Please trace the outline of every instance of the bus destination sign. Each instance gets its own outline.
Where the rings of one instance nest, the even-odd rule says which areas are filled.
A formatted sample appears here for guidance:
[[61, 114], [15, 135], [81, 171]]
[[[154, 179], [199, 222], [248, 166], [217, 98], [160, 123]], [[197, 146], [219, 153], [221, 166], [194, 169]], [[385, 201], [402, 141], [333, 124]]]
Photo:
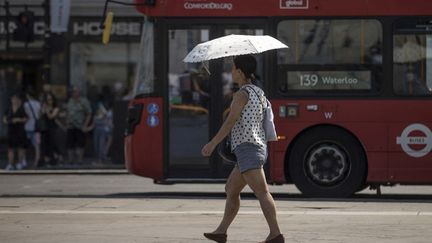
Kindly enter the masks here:
[[290, 90], [371, 90], [371, 71], [361, 70], [363, 71], [287, 71], [287, 88]]

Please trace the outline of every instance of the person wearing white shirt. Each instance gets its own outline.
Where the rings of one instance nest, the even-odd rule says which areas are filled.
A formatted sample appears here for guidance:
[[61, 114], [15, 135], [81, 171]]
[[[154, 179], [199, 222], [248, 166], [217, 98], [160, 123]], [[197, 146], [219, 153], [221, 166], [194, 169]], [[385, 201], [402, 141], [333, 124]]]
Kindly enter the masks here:
[[[27, 136], [33, 147], [35, 151], [34, 156], [34, 160], [32, 166], [33, 168], [37, 168], [40, 157], [40, 144], [41, 140], [40, 137], [40, 133], [36, 129], [35, 124], [36, 126], [36, 120], [39, 118], [41, 110], [41, 105], [39, 101], [35, 99], [36, 95], [30, 90], [26, 95], [27, 100], [24, 105], [24, 108], [27, 115], [28, 119], [25, 125], [25, 129], [27, 134]], [[25, 158], [21, 163], [21, 167], [25, 167], [27, 163]]]

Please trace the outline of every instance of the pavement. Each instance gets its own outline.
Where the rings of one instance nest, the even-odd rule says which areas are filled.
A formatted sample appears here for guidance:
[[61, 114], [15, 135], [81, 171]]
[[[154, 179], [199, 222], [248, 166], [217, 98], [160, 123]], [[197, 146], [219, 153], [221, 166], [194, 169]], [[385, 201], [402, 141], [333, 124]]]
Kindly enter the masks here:
[[[165, 199], [112, 199], [28, 198], [19, 200], [10, 198], [2, 201], [0, 238], [1, 242], [162, 242], [207, 242], [201, 233], [210, 231], [216, 227], [222, 216], [224, 204], [222, 199], [179, 198]], [[287, 242], [417, 242], [429, 242], [432, 235], [430, 228], [432, 215], [426, 205], [421, 209], [403, 211], [400, 207], [393, 205], [388, 208], [380, 204], [368, 203], [365, 208], [363, 203], [352, 203], [347, 206], [342, 203], [328, 202], [311, 202], [307, 203], [300, 201], [288, 202], [277, 200], [279, 222]], [[267, 227], [256, 200], [242, 200], [242, 208], [229, 230], [229, 242], [258, 242], [267, 236]]]
[[[51, 243], [64, 242], [150, 242], [209, 242], [202, 236], [202, 232], [208, 232], [215, 228], [222, 217], [224, 205], [224, 184], [187, 184], [159, 185], [153, 184], [151, 179], [125, 174], [81, 174], [41, 174], [1, 174], [0, 179], [0, 242], [10, 243], [21, 242]], [[432, 236], [430, 229], [432, 222], [432, 186], [406, 186], [382, 187], [382, 196], [377, 196], [375, 191], [365, 190], [350, 198], [340, 199], [316, 199], [303, 197], [293, 185], [269, 186], [274, 196], [278, 210], [278, 219], [287, 242], [316, 242], [323, 243], [362, 242], [430, 243]], [[228, 232], [228, 242], [258, 242], [267, 236], [267, 227], [258, 202], [249, 187], [244, 189], [239, 213]]]

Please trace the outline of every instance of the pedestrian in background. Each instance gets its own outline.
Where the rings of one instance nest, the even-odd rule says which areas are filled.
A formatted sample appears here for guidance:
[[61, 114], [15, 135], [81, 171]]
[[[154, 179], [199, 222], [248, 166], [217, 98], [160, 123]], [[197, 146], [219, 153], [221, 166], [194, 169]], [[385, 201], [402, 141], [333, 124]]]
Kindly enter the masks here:
[[[7, 125], [8, 129], [8, 164], [4, 170], [22, 169], [20, 162], [24, 160], [25, 155], [25, 151], [28, 145], [28, 142], [26, 132], [24, 126], [28, 119], [25, 111], [22, 105], [22, 99], [17, 95], [13, 95], [10, 100], [10, 105], [7, 111], [3, 117], [3, 123]], [[18, 158], [18, 163], [15, 163], [15, 152], [17, 152]]]
[[262, 125], [264, 117], [262, 104], [261, 100], [265, 93], [258, 87], [252, 84], [255, 78], [256, 62], [255, 58], [250, 55], [243, 55], [235, 58], [231, 73], [232, 73], [233, 81], [239, 85], [240, 89], [234, 95], [229, 114], [222, 126], [212, 140], [201, 149], [204, 156], [210, 156], [218, 144], [231, 132], [232, 149], [237, 157], [237, 162], [228, 179], [225, 188], [227, 196], [224, 215], [222, 220], [216, 230], [210, 233], [204, 233], [205, 238], [218, 242], [226, 242], [228, 228], [236, 216], [240, 206], [240, 193], [247, 184], [250, 187], [259, 201], [270, 230], [269, 234], [264, 242], [271, 243], [284, 243], [284, 236], [281, 234], [277, 220], [275, 203], [272, 196], [269, 191], [264, 172], [263, 165], [266, 161], [267, 157], [267, 143]]
[[53, 94], [49, 92], [43, 95], [42, 98], [41, 117], [46, 123], [46, 130], [41, 132], [41, 156], [45, 165], [49, 166], [53, 166], [57, 164], [62, 162], [62, 156], [57, 142], [56, 136], [56, 132], [58, 128], [57, 122], [57, 118], [59, 114], [59, 109], [57, 105], [57, 102]]
[[[34, 159], [32, 165], [33, 168], [37, 168], [40, 158], [40, 146], [41, 140], [40, 135], [40, 131], [37, 131], [36, 126], [36, 122], [40, 116], [41, 106], [40, 102], [36, 99], [37, 95], [33, 90], [29, 90], [26, 94], [26, 98], [27, 100], [24, 104], [24, 108], [27, 115], [28, 119], [25, 125], [25, 129], [27, 134], [27, 138], [28, 138], [34, 150]], [[21, 163], [24, 168], [27, 164], [27, 161], [25, 158]]]
[[111, 144], [113, 123], [112, 111], [110, 107], [106, 107], [101, 99], [97, 106], [98, 106], [94, 116], [92, 120], [92, 124], [88, 128], [87, 130], [93, 130], [93, 140], [94, 150], [97, 160], [93, 165], [100, 166], [108, 159], [107, 153], [108, 155], [109, 148]]
[[92, 115], [92, 110], [89, 102], [86, 98], [81, 96], [80, 89], [74, 86], [71, 91], [71, 96], [66, 106], [67, 140], [68, 159], [71, 164], [76, 163], [74, 162], [80, 163], [82, 162], [84, 151], [86, 139], [86, 132], [90, 122]]
[[47, 94], [49, 94], [53, 95], [52, 88], [52, 86], [50, 84], [46, 83], [44, 85], [43, 83], [42, 89], [42, 93], [40, 95], [39, 100], [42, 101], [44, 100]]

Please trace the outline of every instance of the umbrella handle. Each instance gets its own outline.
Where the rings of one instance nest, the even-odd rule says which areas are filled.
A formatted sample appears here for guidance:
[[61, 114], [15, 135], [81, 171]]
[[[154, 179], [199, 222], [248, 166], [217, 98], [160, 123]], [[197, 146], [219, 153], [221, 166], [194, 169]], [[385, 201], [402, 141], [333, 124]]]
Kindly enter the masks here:
[[203, 66], [206, 71], [207, 71], [208, 75], [211, 75], [211, 73], [208, 66], [209, 63], [207, 62], [203, 62]]

